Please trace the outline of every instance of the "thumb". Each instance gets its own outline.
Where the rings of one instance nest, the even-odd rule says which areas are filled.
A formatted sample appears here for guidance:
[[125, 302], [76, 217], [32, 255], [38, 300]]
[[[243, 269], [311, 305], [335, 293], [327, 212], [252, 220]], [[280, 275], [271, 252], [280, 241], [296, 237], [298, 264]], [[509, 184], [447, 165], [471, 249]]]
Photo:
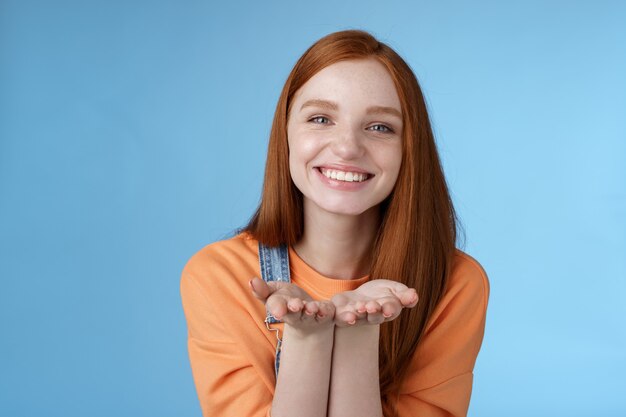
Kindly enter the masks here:
[[399, 298], [404, 308], [405, 307], [412, 308], [413, 306], [414, 308], [417, 303], [419, 298], [417, 292], [414, 288], [409, 288], [399, 293]]
[[403, 307], [410, 307], [408, 308], [414, 307], [417, 303], [419, 296], [414, 288], [409, 288], [401, 284], [391, 288], [391, 289], [394, 294], [400, 301]]
[[255, 297], [261, 301], [265, 301], [273, 291], [267, 284], [265, 281], [257, 277], [255, 277], [249, 281], [249, 285], [252, 292]]

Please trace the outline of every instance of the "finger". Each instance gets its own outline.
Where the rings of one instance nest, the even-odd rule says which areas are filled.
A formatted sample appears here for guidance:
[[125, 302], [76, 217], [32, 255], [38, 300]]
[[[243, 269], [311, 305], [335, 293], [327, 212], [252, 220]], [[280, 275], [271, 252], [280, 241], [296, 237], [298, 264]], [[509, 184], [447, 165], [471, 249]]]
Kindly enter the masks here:
[[257, 277], [255, 277], [249, 281], [249, 285], [252, 292], [255, 297], [259, 300], [264, 301], [268, 298], [272, 291], [271, 291], [266, 282], [261, 279]]
[[404, 291], [403, 291], [398, 294], [400, 300], [403, 306], [409, 308], [413, 307], [417, 304], [418, 300], [418, 296], [416, 290], [412, 288], [410, 288]]
[[351, 303], [339, 309], [342, 312], [340, 313], [349, 312], [353, 314], [357, 321], [359, 320], [366, 319], [367, 313], [366, 303], [362, 301], [356, 301], [358, 302]]
[[274, 297], [269, 297], [266, 303], [266, 308], [269, 313], [278, 320], [282, 320], [283, 317], [289, 312], [286, 300], [281, 296], [272, 296]]
[[304, 305], [303, 301], [299, 298], [295, 297], [297, 298], [293, 298], [289, 299], [288, 303], [288, 308], [290, 312], [299, 312], [303, 310]]
[[[303, 306], [302, 310], [301, 311], [301, 321], [304, 323], [315, 323], [316, 321], [316, 317], [317, 309], [316, 305], [314, 308], [315, 302], [306, 302]], [[312, 310], [316, 310], [314, 312], [310, 311]], [[294, 314], [298, 314], [296, 313], [291, 313]]]
[[364, 305], [368, 314], [375, 313], [377, 313], [381, 311], [381, 305], [377, 302], [373, 300], [369, 301]]
[[320, 302], [319, 301], [318, 306], [317, 318], [319, 322], [326, 321], [329, 319], [334, 319], [335, 310], [334, 306], [331, 302], [327, 302], [325, 301], [324, 302]]
[[355, 324], [357, 318], [356, 316], [353, 312], [347, 311], [335, 316], [335, 318], [336, 324], [342, 327], [350, 326]]
[[417, 291], [413, 288], [409, 288], [402, 284], [397, 282], [392, 286], [390, 288], [391, 292], [399, 299], [404, 307], [414, 307], [418, 300]]
[[367, 310], [366, 304], [364, 301], [358, 300], [360, 301], [356, 301], [354, 305], [355, 311], [359, 313], [365, 313]]
[[334, 306], [342, 306], [348, 303], [349, 301], [348, 297], [346, 297], [344, 293], [338, 293], [331, 298], [330, 301]]
[[319, 306], [317, 302], [309, 302], [311, 301], [304, 303], [304, 306], [303, 310], [306, 315], [313, 316], [317, 314], [319, 310]]
[[382, 304], [381, 312], [384, 318], [390, 321], [396, 318], [399, 314], [402, 308], [397, 301], [389, 301]]

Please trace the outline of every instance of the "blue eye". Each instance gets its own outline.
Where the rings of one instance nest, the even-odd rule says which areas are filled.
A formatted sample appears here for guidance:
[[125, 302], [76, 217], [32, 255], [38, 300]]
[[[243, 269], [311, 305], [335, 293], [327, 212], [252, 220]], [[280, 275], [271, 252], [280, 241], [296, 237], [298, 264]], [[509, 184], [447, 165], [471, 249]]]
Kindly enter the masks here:
[[316, 120], [323, 119], [327, 121], [328, 121], [328, 118], [327, 118], [323, 116], [319, 116], [312, 118], [308, 121], [315, 121], [313, 122], [318, 123], [325, 124], [322, 122], [315, 122]]
[[391, 133], [394, 131], [386, 125], [378, 124], [371, 127], [379, 127], [384, 129], [380, 130], [382, 129], [373, 129], [376, 131], [383, 133]]

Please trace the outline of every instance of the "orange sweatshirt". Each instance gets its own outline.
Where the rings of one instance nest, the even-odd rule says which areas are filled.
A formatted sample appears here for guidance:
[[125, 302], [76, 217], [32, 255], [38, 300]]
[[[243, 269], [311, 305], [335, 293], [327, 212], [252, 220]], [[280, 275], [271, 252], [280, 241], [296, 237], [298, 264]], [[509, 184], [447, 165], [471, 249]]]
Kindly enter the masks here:
[[[275, 386], [274, 359], [277, 340], [274, 332], [268, 331], [265, 325], [265, 306], [252, 295], [248, 285], [250, 279], [261, 276], [258, 257], [258, 242], [247, 234], [241, 234], [230, 239], [208, 245], [191, 258], [182, 272], [181, 287], [182, 302], [188, 325], [188, 349], [193, 376], [204, 416], [237, 417], [269, 416]], [[398, 407], [400, 417], [466, 416], [472, 385], [473, 369], [483, 338], [489, 288], [486, 274], [478, 262], [463, 252], [457, 251], [454, 267], [445, 295], [433, 314], [412, 360], [400, 393]], [[309, 266], [290, 248], [289, 255], [292, 282], [299, 286], [315, 299], [328, 299], [338, 292], [355, 289], [369, 279], [365, 277], [355, 280], [335, 280], [321, 275]], [[282, 332], [283, 323], [272, 326]]]

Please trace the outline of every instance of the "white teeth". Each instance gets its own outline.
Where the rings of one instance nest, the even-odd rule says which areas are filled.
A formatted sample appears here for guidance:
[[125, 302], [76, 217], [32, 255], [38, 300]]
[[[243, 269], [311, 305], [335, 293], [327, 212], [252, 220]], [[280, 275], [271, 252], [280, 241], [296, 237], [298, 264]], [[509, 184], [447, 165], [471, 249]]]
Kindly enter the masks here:
[[362, 182], [368, 178], [368, 174], [360, 173], [348, 172], [337, 170], [333, 170], [322, 168], [320, 169], [322, 173], [328, 178], [340, 181], [353, 182]]

